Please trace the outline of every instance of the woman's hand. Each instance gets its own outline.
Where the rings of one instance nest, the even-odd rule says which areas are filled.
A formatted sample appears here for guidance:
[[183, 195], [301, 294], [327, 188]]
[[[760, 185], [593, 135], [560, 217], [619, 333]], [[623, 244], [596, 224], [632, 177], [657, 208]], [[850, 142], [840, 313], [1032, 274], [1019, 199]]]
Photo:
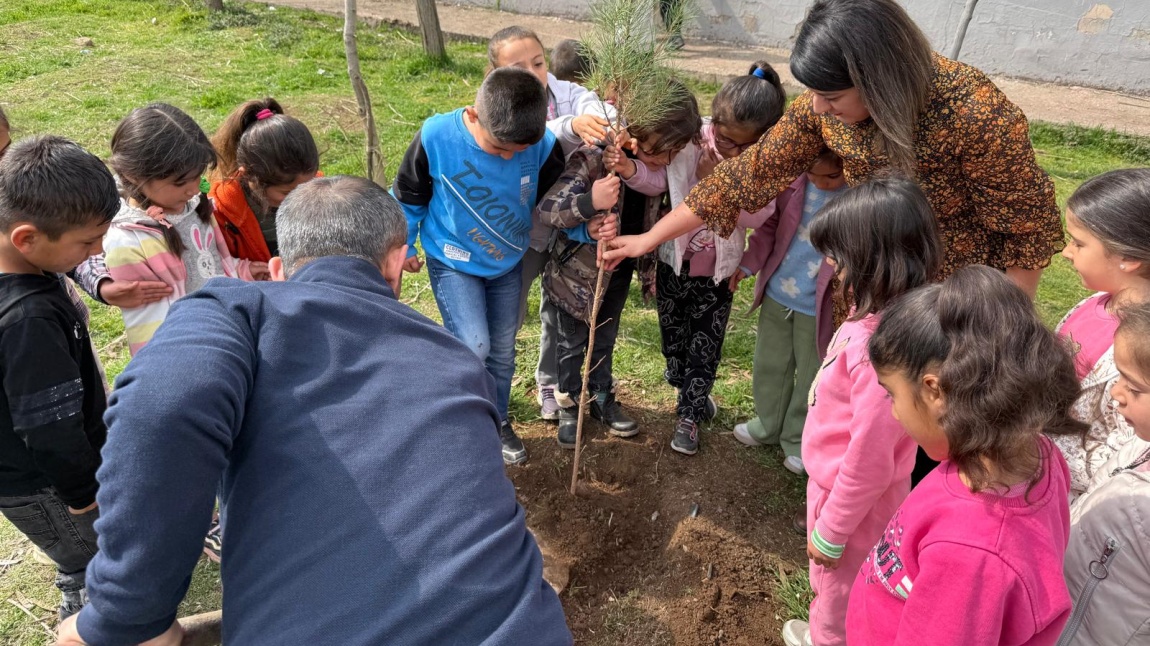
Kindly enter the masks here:
[[606, 169], [610, 172], [614, 172], [626, 180], [634, 176], [637, 171], [635, 160], [628, 158], [621, 148], [615, 145], [608, 145], [604, 151], [603, 156], [603, 161]]
[[607, 129], [609, 122], [602, 117], [591, 114], [585, 114], [572, 118], [571, 123], [572, 130], [586, 145], [594, 145], [605, 139], [607, 135]]
[[658, 244], [657, 240], [653, 243], [649, 240], [648, 233], [639, 235], [626, 235], [616, 237], [607, 243], [607, 247], [602, 254], [602, 259], [605, 263], [604, 268], [611, 271], [626, 258], [637, 258], [653, 250]]
[[618, 175], [609, 175], [594, 182], [592, 188], [592, 205], [598, 211], [608, 211], [617, 204], [621, 187], [621, 181]]

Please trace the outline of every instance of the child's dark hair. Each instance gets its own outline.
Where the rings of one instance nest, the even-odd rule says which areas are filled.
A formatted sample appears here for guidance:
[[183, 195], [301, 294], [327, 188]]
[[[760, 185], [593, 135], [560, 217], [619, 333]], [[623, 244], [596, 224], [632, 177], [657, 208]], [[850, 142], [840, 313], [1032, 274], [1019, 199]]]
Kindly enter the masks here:
[[480, 124], [496, 140], [504, 143], [533, 145], [542, 139], [546, 131], [547, 101], [546, 91], [533, 74], [521, 68], [499, 68], [492, 71], [484, 80], [478, 93], [475, 106]]
[[628, 127], [629, 134], [641, 143], [651, 136], [657, 134], [661, 137], [650, 152], [656, 155], [669, 151], [679, 151], [689, 143], [698, 143], [702, 122], [696, 98], [685, 85], [678, 81], [671, 81], [668, 86], [669, 106], [666, 112], [656, 121], [650, 124], [633, 124]]
[[584, 51], [580, 41], [571, 39], [565, 39], [556, 44], [551, 52], [549, 70], [557, 79], [580, 84], [584, 83], [590, 72], [590, 62]]
[[[151, 204], [140, 187], [149, 181], [173, 178], [178, 181], [201, 175], [207, 169], [216, 167], [216, 153], [206, 134], [190, 116], [173, 106], [163, 103], [155, 103], [134, 110], [120, 122], [113, 135], [111, 146], [112, 155], [109, 163], [118, 176], [124, 196], [135, 201], [146, 210]], [[181, 257], [185, 246], [176, 230], [157, 223], [147, 225], [161, 232], [171, 252]], [[201, 193], [196, 210], [198, 217], [205, 223], [210, 221], [213, 209], [206, 194]]]
[[915, 384], [929, 371], [937, 374], [946, 405], [940, 423], [949, 444], [948, 460], [953, 461], [975, 491], [1002, 485], [985, 465], [988, 461], [1006, 481], [1021, 478], [1035, 483], [1042, 474], [1043, 455], [1039, 452], [1038, 434], [1079, 434], [1087, 427], [1071, 416], [1070, 410], [1080, 392], [1071, 352], [1066, 343], [1042, 324], [1029, 297], [999, 270], [979, 265], [960, 269], [943, 283], [925, 286], [897, 300], [889, 307], [869, 342], [869, 356], [876, 371], [896, 371]]
[[[537, 33], [529, 29], [516, 25], [512, 25], [504, 28], [496, 32], [489, 41], [487, 50], [489, 70], [493, 70], [500, 67], [498, 61], [500, 51], [505, 42], [525, 39], [532, 39], [539, 43], [541, 49], [543, 48], [543, 44]], [[536, 82], [538, 85], [538, 78]]]
[[810, 167], [812, 167], [819, 162], [826, 161], [842, 169], [845, 161], [834, 151], [828, 147], [824, 146], [817, 155], [814, 161], [811, 162]]
[[313, 175], [319, 171], [319, 153], [311, 133], [302, 122], [285, 114], [280, 104], [272, 98], [247, 101], [231, 113], [211, 138], [219, 158], [212, 180], [232, 179], [243, 168], [243, 179], [259, 192], [271, 186], [290, 184], [300, 175]]
[[33, 225], [51, 240], [55, 240], [71, 229], [110, 222], [120, 208], [115, 180], [102, 161], [73, 142], [57, 136], [40, 136], [28, 138], [14, 144], [0, 162], [0, 226], [6, 234], [18, 223], [25, 222]]
[[756, 61], [746, 75], [735, 77], [726, 82], [715, 96], [712, 105], [712, 121], [716, 126], [721, 124], [731, 126], [745, 127], [761, 134], [780, 120], [786, 107], [786, 95], [777, 73], [770, 64], [764, 61]]
[[1128, 348], [1137, 368], [1143, 376], [1150, 376], [1150, 302], [1140, 302], [1123, 307], [1118, 313], [1119, 325], [1114, 337], [1120, 336], [1130, 341]]
[[1067, 208], [1081, 225], [1098, 238], [1106, 252], [1113, 256], [1142, 262], [1139, 274], [1150, 279], [1150, 168], [1131, 168], [1111, 171], [1091, 178], [1078, 187], [1067, 201]]
[[883, 310], [895, 298], [930, 281], [939, 271], [942, 253], [936, 218], [926, 197], [915, 182], [899, 177], [876, 178], [849, 189], [829, 202], [815, 217], [810, 226], [810, 239], [813, 246], [837, 265], [841, 278], [843, 292], [853, 299], [855, 310], [852, 321]]

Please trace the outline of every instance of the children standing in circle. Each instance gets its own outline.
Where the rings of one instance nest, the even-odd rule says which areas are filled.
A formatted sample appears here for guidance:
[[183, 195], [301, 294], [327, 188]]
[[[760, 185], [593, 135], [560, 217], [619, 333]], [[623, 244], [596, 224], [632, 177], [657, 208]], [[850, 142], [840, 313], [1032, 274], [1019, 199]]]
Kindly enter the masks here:
[[[547, 91], [547, 129], [557, 138], [566, 160], [580, 145], [593, 144], [606, 137], [606, 128], [615, 116], [614, 109], [600, 100], [596, 93], [568, 80], [561, 80], [549, 72], [544, 49], [536, 32], [517, 26], [509, 26], [497, 32], [488, 43], [489, 68], [516, 67], [532, 72]], [[557, 332], [551, 323], [556, 317], [555, 311], [543, 312], [553, 306], [545, 297], [540, 300], [540, 354], [536, 372], [537, 394], [543, 420], [558, 420], [559, 406], [555, 397], [558, 374], [556, 351]], [[542, 271], [550, 250], [558, 234], [556, 228], [533, 216], [530, 245], [524, 256], [519, 305], [519, 324], [525, 319], [530, 287]]]
[[1065, 562], [1065, 579], [1074, 602], [1073, 611], [1057, 646], [1087, 646], [1099, 644], [1131, 644], [1145, 642], [1150, 624], [1150, 606], [1137, 600], [1150, 599], [1150, 543], [1145, 539], [1150, 533], [1150, 303], [1144, 302], [1121, 309], [1112, 352], [1119, 377], [1110, 388], [1117, 412], [1137, 436], [1123, 445], [1097, 471], [1089, 489], [1072, 503], [1070, 513], [1071, 527]]
[[1072, 264], [1087, 288], [1099, 292], [1078, 304], [1058, 325], [1058, 332], [1071, 341], [1076, 350], [1076, 370], [1084, 391], [1075, 406], [1075, 416], [1091, 425], [1085, 437], [1054, 437], [1070, 468], [1072, 497], [1088, 489], [1100, 466], [1133, 437], [1134, 433], [1118, 411], [1117, 403], [1110, 393], [1119, 376], [1114, 360], [1114, 332], [1118, 324], [1117, 310], [1134, 303], [1150, 300], [1150, 169], [1124, 169], [1109, 172], [1088, 180], [1073, 193], [1067, 202], [1066, 219], [1069, 240], [1062, 253]]
[[112, 138], [110, 166], [117, 173], [124, 202], [103, 242], [107, 267], [114, 281], [161, 281], [173, 288], [172, 295], [147, 305], [122, 308], [130, 352], [133, 356], [147, 343], [175, 300], [199, 288], [211, 277], [224, 276], [263, 280], [269, 278], [266, 262], [236, 261], [228, 251], [214, 217], [210, 200], [200, 190], [201, 175], [216, 164], [216, 154], [206, 135], [190, 116], [169, 104], [157, 103], [134, 110], [120, 122]]
[[802, 450], [810, 477], [807, 486], [808, 555], [811, 559], [810, 580], [815, 596], [810, 608], [810, 624], [793, 620], [784, 625], [784, 640], [792, 646], [813, 642], [822, 646], [846, 644], [845, 623], [848, 598], [857, 570], [910, 490], [910, 475], [914, 464], [915, 446], [886, 405], [886, 394], [867, 356], [867, 344], [887, 306], [904, 293], [927, 283], [937, 273], [942, 251], [935, 217], [924, 194], [914, 181], [894, 178], [874, 180], [848, 190], [828, 203], [815, 218], [810, 227], [811, 243], [834, 267], [844, 290], [854, 295], [855, 310], [834, 335], [810, 393], [809, 412], [802, 438]]
[[[802, 432], [806, 421], [808, 392], [834, 331], [830, 284], [834, 273], [810, 243], [809, 229], [811, 220], [827, 202], [846, 187], [841, 158], [825, 148], [807, 171], [793, 182], [767, 209], [770, 214], [767, 223], [753, 232], [739, 268], [731, 280], [733, 287], [746, 276], [756, 275], [753, 307], [760, 307], [753, 367], [753, 389], [756, 417], [734, 427], [733, 437], [749, 446], [780, 444], [784, 453], [784, 467], [796, 474], [805, 474], [801, 453]], [[794, 523], [805, 531], [805, 516]]]
[[311, 133], [303, 123], [287, 115], [276, 99], [267, 98], [245, 102], [228, 116], [215, 134], [212, 140], [220, 160], [212, 174], [209, 195], [215, 204], [215, 213], [229, 251], [236, 258], [265, 262], [279, 253], [274, 218], [279, 205], [296, 186], [315, 177], [319, 170], [319, 154]]
[[1021, 646], [1053, 645], [1065, 623], [1072, 605], [1061, 573], [1069, 526], [1067, 465], [1044, 434], [1080, 433], [1085, 427], [1069, 414], [1079, 389], [1069, 348], [1041, 323], [1029, 297], [997, 270], [980, 265], [958, 270], [942, 284], [928, 285], [891, 305], [869, 343], [869, 357], [892, 401], [892, 409], [911, 437], [939, 464], [913, 491], [892, 518], [859, 572], [851, 592], [846, 627], [850, 644], [1009, 644]]
[[[660, 246], [657, 267], [657, 300], [666, 380], [678, 389], [676, 411], [678, 419], [670, 448], [685, 455], [695, 455], [699, 445], [698, 424], [713, 418], [717, 411], [711, 396], [733, 299], [733, 276], [739, 273], [745, 246], [745, 230], [763, 225], [769, 212], [765, 209], [754, 214], [741, 212], [739, 225], [729, 237], [718, 237], [704, 225]], [[667, 182], [672, 207], [678, 205], [718, 159], [732, 158], [761, 137], [783, 115], [786, 97], [776, 72], [767, 62], [757, 62], [746, 75], [729, 80], [714, 97], [711, 120], [703, 122], [697, 143], [691, 143], [667, 165]], [[812, 256], [820, 265], [823, 259], [811, 249]]]

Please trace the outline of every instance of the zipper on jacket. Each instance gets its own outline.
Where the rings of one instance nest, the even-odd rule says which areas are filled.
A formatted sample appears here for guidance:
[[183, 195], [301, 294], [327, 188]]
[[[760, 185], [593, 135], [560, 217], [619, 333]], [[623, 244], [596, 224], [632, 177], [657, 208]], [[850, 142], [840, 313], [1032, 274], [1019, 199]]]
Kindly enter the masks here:
[[1090, 601], [1098, 585], [1108, 577], [1110, 561], [1120, 549], [1120, 545], [1114, 537], [1107, 537], [1106, 545], [1098, 559], [1091, 562], [1088, 567], [1091, 578], [1076, 600], [1073, 612], [1056, 646], [1069, 646], [1080, 627], [1085, 615]]

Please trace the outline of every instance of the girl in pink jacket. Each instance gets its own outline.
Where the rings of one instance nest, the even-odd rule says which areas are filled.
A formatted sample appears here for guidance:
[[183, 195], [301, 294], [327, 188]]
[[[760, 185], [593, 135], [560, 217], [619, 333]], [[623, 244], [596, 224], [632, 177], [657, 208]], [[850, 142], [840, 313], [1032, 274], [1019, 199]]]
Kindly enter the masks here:
[[810, 395], [808, 415], [802, 438], [802, 452], [809, 477], [807, 492], [808, 555], [811, 559], [810, 580], [815, 596], [810, 609], [810, 625], [795, 619], [784, 624], [783, 637], [788, 645], [838, 646], [846, 643], [845, 624], [848, 597], [857, 571], [891, 516], [909, 492], [916, 447], [892, 415], [884, 392], [867, 356], [867, 343], [885, 307], [903, 293], [927, 283], [937, 272], [942, 252], [935, 216], [924, 194], [914, 181], [894, 178], [873, 180], [850, 189], [830, 201], [811, 222], [810, 239], [815, 248], [833, 264], [845, 292], [852, 295], [856, 309], [833, 337]]
[[1042, 324], [1029, 297], [999, 270], [973, 265], [956, 272], [943, 283], [922, 288], [899, 300], [887, 311], [869, 343], [869, 358], [892, 402], [893, 413], [929, 457], [942, 463], [913, 490], [889, 523], [860, 570], [852, 588], [846, 626], [851, 646], [1049, 646], [1056, 642], [1072, 607], [1062, 574], [1069, 527], [1067, 464], [1046, 434], [1080, 434], [1086, 427], [1070, 415], [1079, 388], [1069, 347]]

